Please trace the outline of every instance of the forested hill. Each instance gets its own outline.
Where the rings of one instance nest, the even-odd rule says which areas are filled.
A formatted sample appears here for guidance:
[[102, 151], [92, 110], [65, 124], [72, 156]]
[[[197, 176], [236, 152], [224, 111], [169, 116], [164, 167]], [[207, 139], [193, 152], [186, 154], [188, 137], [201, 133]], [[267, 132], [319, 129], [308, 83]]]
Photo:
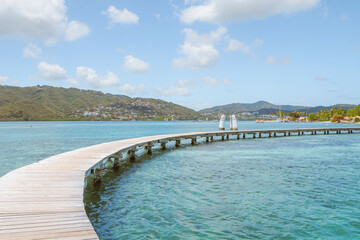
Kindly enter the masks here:
[[188, 108], [168, 102], [156, 99], [136, 98], [131, 98], [127, 96], [121, 95], [106, 94], [99, 91], [88, 90], [84, 90], [73, 88], [63, 88], [47, 86], [22, 87], [4, 86], [0, 86], [0, 120], [154, 120], [173, 119], [177, 120], [194, 119], [199, 117], [199, 113]]
[[210, 108], [200, 110], [200, 113], [206, 114], [219, 112], [226, 113], [230, 113], [253, 112], [258, 112], [263, 114], [267, 114], [281, 110], [281, 111], [288, 112], [297, 111], [304, 112], [308, 110], [312, 112], [316, 112], [322, 109], [330, 110], [332, 107], [342, 108], [346, 110], [355, 107], [355, 105], [347, 104], [339, 104], [331, 106], [319, 106], [313, 107], [305, 106], [283, 105], [277, 105], [264, 101], [259, 101], [255, 103], [234, 103], [225, 105], [217, 106]]

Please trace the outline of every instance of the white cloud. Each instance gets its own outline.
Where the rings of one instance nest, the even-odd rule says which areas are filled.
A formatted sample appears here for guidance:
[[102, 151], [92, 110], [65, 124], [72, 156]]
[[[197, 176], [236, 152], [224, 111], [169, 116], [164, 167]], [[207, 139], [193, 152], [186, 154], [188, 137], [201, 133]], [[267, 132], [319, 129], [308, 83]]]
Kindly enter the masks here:
[[240, 51], [247, 54], [251, 53], [251, 49], [250, 46], [235, 39], [230, 39], [228, 45], [229, 46], [225, 49], [228, 51], [234, 51], [232, 52]]
[[49, 64], [45, 62], [40, 62], [37, 67], [40, 72], [40, 78], [47, 81], [64, 81], [68, 82], [73, 85], [77, 86], [78, 84], [78, 82], [74, 79], [72, 79], [68, 77], [66, 72], [63, 68], [56, 64]]
[[78, 39], [88, 34], [89, 34], [90, 31], [87, 25], [83, 23], [76, 21], [70, 21], [65, 31], [65, 40], [69, 41], [73, 41]]
[[178, 87], [191, 87], [195, 85], [195, 82], [190, 80], [179, 80], [177, 84]]
[[138, 93], [138, 92], [143, 93], [145, 92], [146, 86], [143, 84], [133, 85], [133, 86], [129, 84], [124, 84], [124, 85], [119, 87], [118, 90], [128, 95], [134, 95]]
[[118, 85], [120, 81], [120, 80], [115, 74], [111, 72], [107, 72], [106, 76], [101, 76], [97, 75], [95, 71], [93, 69], [85, 67], [77, 67], [76, 73], [79, 78], [89, 83], [92, 87], [97, 88], [109, 87]]
[[150, 64], [149, 64], [142, 60], [134, 57], [131, 55], [127, 55], [129, 56], [124, 57], [124, 62], [123, 66], [125, 69], [134, 73], [143, 73], [146, 71], [150, 69]]
[[219, 81], [216, 79], [209, 76], [207, 76], [199, 78], [199, 81], [205, 83], [211, 87], [215, 87], [219, 85]]
[[263, 45], [264, 41], [264, 40], [257, 38], [253, 41], [255, 42], [253, 43], [255, 47], [261, 47]]
[[174, 95], [183, 96], [190, 96], [189, 89], [185, 87], [172, 86], [170, 87], [165, 89], [159, 88], [157, 89], [159, 94], [159, 95], [164, 96], [176, 96]]
[[273, 56], [269, 56], [264, 58], [263, 57], [263, 61], [264, 61], [269, 64], [281, 65], [285, 65], [293, 63], [291, 62], [291, 58], [287, 56], [284, 56], [278, 59]]
[[107, 10], [103, 12], [107, 17], [111, 19], [111, 24], [121, 23], [124, 24], [138, 24], [139, 20], [139, 17], [134, 13], [125, 8], [122, 10], [117, 9], [115, 6], [109, 6]]
[[195, 81], [187, 80], [179, 80], [176, 85], [177, 86], [172, 86], [165, 89], [159, 88], [157, 89], [158, 95], [163, 96], [176, 96], [174, 95], [183, 96], [189, 96], [190, 94], [189, 88], [190, 88], [197, 84], [196, 83]]
[[[0, 0], [0, 37], [15, 36], [19, 35], [34, 39], [43, 40], [48, 44], [55, 44], [58, 40], [66, 38], [66, 31], [71, 27], [71, 23], [66, 15], [66, 8], [64, 0], [38, 0], [34, 1], [20, 0]], [[78, 38], [72, 38], [73, 41]]]
[[8, 77], [0, 75], [0, 83], [4, 83], [8, 81]]
[[184, 44], [180, 46], [179, 52], [186, 57], [173, 59], [173, 67], [178, 68], [182, 68], [189, 67], [195, 70], [199, 70], [207, 68], [213, 65], [220, 58], [219, 52], [215, 49], [214, 44], [218, 42], [222, 39], [224, 35], [227, 31], [227, 29], [223, 27], [219, 27], [216, 31], [212, 31], [206, 34], [201, 34], [191, 29], [184, 29], [183, 31], [185, 34], [185, 39]]
[[229, 79], [225, 78], [220, 81], [210, 76], [204, 76], [206, 77], [201, 77], [197, 80], [200, 80], [198, 81], [204, 83], [211, 87], [216, 87], [220, 85], [227, 86], [232, 82]]
[[198, 21], [217, 23], [225, 21], [232, 21], [248, 19], [255, 19], [262, 18], [277, 14], [290, 14], [295, 12], [309, 9], [314, 7], [321, 1], [319, 0], [257, 0], [207, 0], [198, 5], [191, 6], [182, 11], [180, 18], [182, 22], [191, 23]]
[[186, 5], [200, 3], [204, 0], [185, 0], [184, 3]]
[[26, 46], [26, 47], [23, 52], [23, 55], [24, 57], [33, 58], [35, 59], [39, 57], [39, 56], [42, 52], [42, 49], [37, 46], [37, 45], [30, 43]]

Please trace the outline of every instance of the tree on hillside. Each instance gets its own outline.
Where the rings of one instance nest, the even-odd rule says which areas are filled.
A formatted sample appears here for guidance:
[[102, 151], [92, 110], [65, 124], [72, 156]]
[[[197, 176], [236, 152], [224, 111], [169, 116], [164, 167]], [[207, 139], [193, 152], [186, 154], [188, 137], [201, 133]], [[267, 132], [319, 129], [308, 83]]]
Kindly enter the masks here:
[[337, 111], [337, 115], [339, 115], [346, 116], [346, 110], [345, 110], [342, 108], [341, 108]]
[[323, 109], [317, 112], [317, 117], [319, 121], [328, 121], [330, 118], [330, 112], [325, 109]]
[[334, 115], [332, 119], [331, 118], [331, 122], [339, 122], [345, 118], [341, 115]]
[[289, 112], [288, 114], [290, 118], [290, 120], [294, 121], [300, 118], [300, 113], [297, 111], [293, 111], [295, 112]]
[[333, 109], [332, 107], [330, 111], [330, 115], [332, 118], [335, 114], [336, 116], [337, 111], [338, 111], [337, 107], [333, 107]]
[[316, 121], [318, 118], [316, 114], [314, 113], [309, 113], [307, 117], [308, 120], [311, 121]]
[[283, 118], [285, 116], [285, 112], [281, 111], [276, 111], [277, 115], [281, 118]]
[[347, 111], [347, 115], [351, 117], [360, 116], [360, 105], [359, 105], [355, 106], [356, 107], [350, 109]]

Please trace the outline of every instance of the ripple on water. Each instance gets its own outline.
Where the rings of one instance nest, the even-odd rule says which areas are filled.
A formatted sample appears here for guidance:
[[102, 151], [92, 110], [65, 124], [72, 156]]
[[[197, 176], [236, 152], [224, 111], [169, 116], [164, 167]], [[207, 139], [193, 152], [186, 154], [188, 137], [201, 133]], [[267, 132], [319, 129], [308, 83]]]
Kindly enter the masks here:
[[360, 160], [359, 135], [339, 136], [311, 136], [248, 140], [222, 142], [179, 149], [175, 151], [169, 150], [160, 155], [151, 157], [122, 174], [111, 174], [100, 189], [87, 188], [85, 197], [88, 214], [101, 239], [239, 239], [243, 238], [260, 239], [360, 239], [360, 175]]

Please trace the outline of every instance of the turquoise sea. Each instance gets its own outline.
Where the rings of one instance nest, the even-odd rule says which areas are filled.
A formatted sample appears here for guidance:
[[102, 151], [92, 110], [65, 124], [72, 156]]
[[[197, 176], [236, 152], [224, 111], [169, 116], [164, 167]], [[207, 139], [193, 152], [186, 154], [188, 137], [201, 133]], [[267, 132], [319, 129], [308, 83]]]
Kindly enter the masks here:
[[[206, 144], [200, 143], [196, 146], [183, 146], [178, 149], [158, 150], [151, 156], [143, 156], [134, 164], [129, 165], [116, 172], [110, 171], [105, 175], [102, 184], [97, 187], [89, 186], [85, 191], [85, 204], [89, 217], [101, 239], [360, 239], [360, 134], [297, 136], [272, 138], [236, 140]], [[103, 142], [142, 136], [159, 134], [217, 130], [217, 122], [0, 122], [0, 176], [16, 168], [35, 162], [52, 155], [82, 147]], [[326, 124], [268, 123], [239, 122], [239, 129], [256, 129], [314, 127], [326, 127]], [[342, 125], [330, 125], [338, 128]]]

